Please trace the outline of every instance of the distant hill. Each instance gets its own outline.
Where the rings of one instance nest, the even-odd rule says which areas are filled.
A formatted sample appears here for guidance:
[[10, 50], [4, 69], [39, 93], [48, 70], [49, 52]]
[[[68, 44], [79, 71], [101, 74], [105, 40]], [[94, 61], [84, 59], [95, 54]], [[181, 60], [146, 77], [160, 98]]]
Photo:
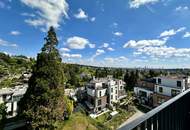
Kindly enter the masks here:
[[11, 56], [0, 52], [0, 88], [7, 87], [12, 87], [22, 82], [22, 75], [25, 73], [29, 73], [31, 72], [31, 68], [35, 61], [35, 60], [31, 58], [27, 58], [26, 56], [19, 55], [21, 56]]

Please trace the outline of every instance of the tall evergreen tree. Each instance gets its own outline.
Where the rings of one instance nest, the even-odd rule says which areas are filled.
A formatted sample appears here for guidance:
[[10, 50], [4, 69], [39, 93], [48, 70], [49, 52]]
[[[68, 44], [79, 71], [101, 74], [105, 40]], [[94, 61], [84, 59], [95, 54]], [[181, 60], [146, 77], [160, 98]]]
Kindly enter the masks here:
[[124, 80], [126, 84], [126, 90], [133, 90], [133, 89], [135, 86], [137, 82], [138, 78], [138, 73], [136, 70], [136, 74], [134, 71], [130, 71], [130, 73], [127, 69], [124, 77]]
[[22, 99], [19, 104], [20, 109], [20, 113], [22, 113], [25, 118], [31, 122], [30, 129], [55, 129], [55, 122], [63, 119], [64, 112], [66, 111], [66, 103], [63, 101], [65, 100], [64, 93], [64, 81], [65, 83], [64, 73], [61, 62], [61, 58], [57, 49], [56, 48], [58, 41], [56, 37], [56, 34], [53, 27], [50, 27], [47, 37], [45, 39], [45, 43], [40, 53], [38, 54], [36, 64], [34, 65], [32, 75], [29, 81], [29, 87], [26, 93]]

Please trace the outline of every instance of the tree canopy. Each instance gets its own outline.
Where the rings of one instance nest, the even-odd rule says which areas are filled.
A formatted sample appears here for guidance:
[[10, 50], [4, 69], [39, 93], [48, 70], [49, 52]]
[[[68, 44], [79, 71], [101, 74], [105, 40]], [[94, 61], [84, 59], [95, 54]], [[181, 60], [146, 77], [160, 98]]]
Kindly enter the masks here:
[[22, 114], [26, 119], [30, 121], [30, 129], [54, 129], [56, 126], [56, 121], [63, 120], [64, 113], [67, 109], [66, 104], [64, 101], [64, 86], [65, 80], [64, 73], [61, 61], [61, 58], [58, 51], [56, 47], [58, 43], [58, 41], [56, 37], [56, 34], [53, 27], [50, 27], [47, 37], [45, 39], [45, 43], [40, 53], [38, 54], [36, 63], [33, 68], [32, 75], [29, 81], [29, 87], [26, 93], [22, 99], [19, 104], [20, 106], [20, 110]]

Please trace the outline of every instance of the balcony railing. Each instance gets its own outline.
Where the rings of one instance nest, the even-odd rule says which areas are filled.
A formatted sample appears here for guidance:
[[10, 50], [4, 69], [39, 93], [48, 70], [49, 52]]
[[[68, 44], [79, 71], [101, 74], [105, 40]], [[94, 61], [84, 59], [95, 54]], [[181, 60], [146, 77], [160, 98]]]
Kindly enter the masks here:
[[149, 112], [141, 117], [122, 127], [117, 130], [190, 130], [190, 89], [189, 89], [184, 92], [171, 99], [154, 109]]

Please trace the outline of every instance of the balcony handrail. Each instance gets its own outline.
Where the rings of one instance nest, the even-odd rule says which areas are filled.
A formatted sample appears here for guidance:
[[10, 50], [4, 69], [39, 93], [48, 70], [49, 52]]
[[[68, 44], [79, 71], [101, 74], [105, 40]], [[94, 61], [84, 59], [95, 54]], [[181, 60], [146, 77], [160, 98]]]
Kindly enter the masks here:
[[183, 97], [185, 95], [190, 92], [190, 89], [187, 89], [187, 90], [181, 93], [169, 100], [165, 102], [159, 106], [150, 111], [144, 115], [143, 115], [135, 120], [131, 122], [120, 128], [117, 129], [119, 130], [131, 130], [138, 126], [145, 121], [152, 117], [156, 114], [160, 112], [162, 110], [178, 100], [179, 99]]

